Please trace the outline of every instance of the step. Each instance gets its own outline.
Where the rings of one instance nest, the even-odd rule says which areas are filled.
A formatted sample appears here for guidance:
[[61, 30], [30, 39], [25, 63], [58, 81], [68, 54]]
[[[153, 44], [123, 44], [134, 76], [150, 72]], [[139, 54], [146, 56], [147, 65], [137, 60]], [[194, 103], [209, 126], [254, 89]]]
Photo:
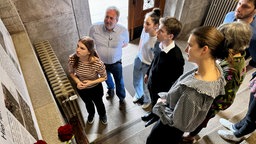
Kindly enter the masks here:
[[[198, 144], [235, 144], [235, 142], [227, 141], [223, 139], [218, 135], [217, 131], [222, 129], [224, 130], [226, 129], [222, 126], [220, 125], [216, 127], [217, 128], [212, 131], [212, 132], [207, 135], [203, 136], [198, 142], [195, 143]], [[240, 143], [242, 144], [254, 144], [256, 140], [256, 132], [253, 133], [247, 138]], [[232, 118], [229, 120], [234, 123], [235, 123], [242, 119], [246, 114], [247, 110], [244, 110], [244, 111], [236, 115]]]

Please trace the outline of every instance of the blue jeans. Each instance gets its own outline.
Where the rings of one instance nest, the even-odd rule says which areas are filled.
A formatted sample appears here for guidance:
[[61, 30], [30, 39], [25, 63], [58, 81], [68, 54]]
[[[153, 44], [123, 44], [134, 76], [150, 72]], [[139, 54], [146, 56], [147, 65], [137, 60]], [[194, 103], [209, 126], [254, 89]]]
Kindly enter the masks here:
[[144, 103], [148, 103], [150, 102], [149, 93], [147, 86], [148, 85], [144, 83], [144, 77], [149, 67], [149, 65], [142, 63], [142, 61], [138, 58], [140, 57], [136, 57], [134, 61], [133, 78], [133, 84], [135, 91], [135, 96], [138, 100], [139, 99], [144, 95]]
[[[120, 60], [119, 62], [117, 62], [113, 64], [105, 64], [107, 73], [107, 81], [106, 79], [107, 88], [113, 90], [115, 87], [116, 84], [116, 95], [118, 96], [121, 101], [125, 99], [126, 95], [125, 90], [123, 77], [122, 70], [122, 64]], [[115, 83], [114, 85], [113, 79], [112, 76], [112, 75], [113, 75]]]
[[256, 109], [256, 98], [255, 98], [253, 93], [251, 93], [250, 96], [250, 98], [248, 110], [246, 116], [240, 121], [234, 125], [237, 130], [238, 128], [238, 131], [234, 132], [234, 135], [237, 137], [241, 137], [246, 135], [252, 132], [256, 129], [256, 113], [255, 115]]
[[249, 55], [253, 58], [249, 61], [249, 65], [253, 67], [256, 67], [256, 45], [255, 47], [256, 43], [256, 34], [253, 34], [253, 36], [250, 42], [250, 44], [249, 48], [246, 49], [246, 54], [248, 58], [248, 54]]

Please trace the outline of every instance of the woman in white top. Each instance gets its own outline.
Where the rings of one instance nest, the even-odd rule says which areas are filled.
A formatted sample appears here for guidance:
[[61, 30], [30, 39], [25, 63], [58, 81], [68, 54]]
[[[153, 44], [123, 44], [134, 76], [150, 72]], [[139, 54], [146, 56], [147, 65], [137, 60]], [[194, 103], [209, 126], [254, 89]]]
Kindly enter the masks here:
[[154, 57], [154, 52], [157, 50], [154, 50], [154, 46], [157, 40], [156, 34], [156, 30], [157, 30], [159, 25], [159, 21], [161, 13], [159, 8], [154, 8], [152, 11], [146, 14], [144, 22], [144, 27], [141, 34], [139, 45], [139, 51], [137, 56], [134, 61], [133, 78], [133, 84], [135, 91], [135, 95], [133, 99], [133, 102], [142, 104], [142, 108], [147, 109], [150, 105], [150, 103], [149, 92], [146, 85], [143, 81], [146, 73]]

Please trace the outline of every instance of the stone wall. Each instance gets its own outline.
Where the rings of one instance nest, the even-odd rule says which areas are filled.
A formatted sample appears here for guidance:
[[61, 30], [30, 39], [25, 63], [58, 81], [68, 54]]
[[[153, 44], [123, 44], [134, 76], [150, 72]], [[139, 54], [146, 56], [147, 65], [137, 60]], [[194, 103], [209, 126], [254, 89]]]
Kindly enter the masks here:
[[180, 20], [181, 21], [183, 25], [183, 29], [179, 37], [179, 39], [183, 40], [187, 40], [188, 36], [188, 35], [192, 29], [199, 26], [203, 24], [204, 18], [205, 18], [212, 0], [203, 0], [205, 1], [199, 0], [166, 0], [166, 4], [165, 9], [164, 16], [173, 16]]
[[37, 121], [35, 121], [35, 124], [40, 130], [38, 138], [43, 139], [49, 143], [61, 143], [58, 139], [57, 132], [58, 127], [64, 124], [64, 121], [57, 106], [50, 89], [45, 78], [42, 70], [36, 57], [32, 44], [25, 28], [17, 10], [13, 2], [9, 0], [0, 0], [1, 5], [0, 10], [0, 16], [7, 29], [11, 35], [16, 51], [26, 85], [29, 94], [30, 100], [33, 106], [33, 113], [35, 113]]
[[[0, 0], [1, 6], [3, 5], [3, 9], [1, 8], [0, 16], [11, 34], [17, 33], [22, 31], [24, 24], [25, 29], [27, 32], [32, 43], [32, 44], [39, 41], [44, 40], [49, 40], [51, 44], [65, 71], [67, 71], [66, 67], [68, 55], [69, 55], [75, 51], [76, 44], [79, 37], [87, 34], [89, 30], [91, 24], [91, 20], [89, 10], [88, 1], [78, 0], [47, 0], [43, 1], [33, 0]], [[12, 10], [17, 8], [18, 15]], [[21, 20], [23, 24], [18, 23], [17, 21]]]
[[[24, 29], [20, 24], [15, 21], [21, 19], [29, 36], [31, 40], [32, 44], [41, 40], [49, 40], [52, 46], [64, 69], [67, 73], [67, 56], [74, 52], [77, 40], [80, 36], [88, 34], [89, 29], [91, 22], [88, 0], [53, 0], [55, 1], [47, 0], [43, 1], [33, 0], [0, 0], [2, 6], [2, 2], [5, 9], [1, 9], [0, 17], [2, 18], [7, 28], [11, 34], [16, 33]], [[166, 4], [164, 12], [164, 16], [173, 16], [179, 19], [183, 24], [183, 30], [179, 38], [183, 40], [186, 40], [190, 31], [194, 28], [201, 25], [207, 13], [210, 4], [212, 0], [207, 0], [203, 1], [199, 0], [166, 0]], [[6, 5], [11, 5], [11, 7], [15, 7], [18, 11], [18, 15], [13, 14], [13, 9], [5, 6]]]

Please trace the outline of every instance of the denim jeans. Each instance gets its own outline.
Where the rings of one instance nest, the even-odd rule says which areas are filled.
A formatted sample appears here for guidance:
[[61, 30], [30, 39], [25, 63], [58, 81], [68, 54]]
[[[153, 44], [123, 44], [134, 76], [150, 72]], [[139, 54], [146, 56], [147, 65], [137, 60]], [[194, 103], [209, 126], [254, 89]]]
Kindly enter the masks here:
[[135, 91], [135, 97], [139, 99], [144, 95], [144, 103], [148, 103], [150, 102], [149, 93], [147, 86], [148, 85], [144, 83], [144, 77], [149, 67], [149, 65], [142, 63], [142, 61], [138, 58], [140, 57], [136, 57], [134, 61], [133, 78], [133, 84]]
[[[123, 77], [122, 70], [122, 65], [121, 61], [119, 62], [117, 62], [113, 64], [105, 64], [107, 73], [107, 78], [106, 82], [108, 90], [109, 89], [114, 89], [116, 84], [116, 94], [122, 102], [122, 100], [124, 100], [126, 95], [125, 90]], [[114, 82], [112, 76], [112, 74], [114, 78]], [[114, 83], [115, 80], [115, 85]]]
[[254, 94], [251, 93], [250, 96], [249, 106], [246, 116], [239, 122], [235, 124], [235, 128], [239, 130], [235, 132], [234, 131], [234, 135], [237, 137], [241, 137], [248, 134], [252, 132], [256, 129], [256, 113], [255, 115], [256, 109], [256, 97], [255, 99]]
[[255, 44], [256, 46], [256, 36], [255, 31], [252, 38], [253, 39], [251, 39], [249, 48], [246, 49], [246, 55], [248, 55], [248, 53], [251, 57], [252, 58], [249, 63], [250, 66], [256, 67], [256, 49], [255, 51], [256, 47]]

